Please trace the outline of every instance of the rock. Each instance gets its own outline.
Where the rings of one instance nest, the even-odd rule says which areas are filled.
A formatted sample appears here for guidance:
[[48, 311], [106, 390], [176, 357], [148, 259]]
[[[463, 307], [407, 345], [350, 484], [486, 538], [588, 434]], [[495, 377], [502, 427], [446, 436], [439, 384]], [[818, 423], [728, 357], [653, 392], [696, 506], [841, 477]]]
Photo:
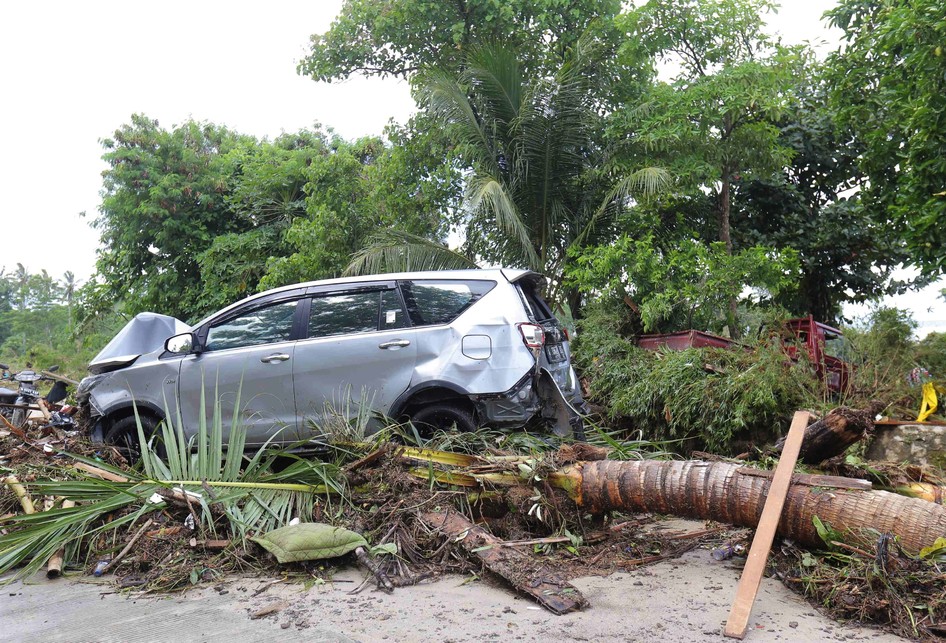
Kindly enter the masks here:
[[877, 426], [875, 435], [866, 452], [867, 459], [872, 460], [900, 462], [907, 462], [920, 465], [931, 465], [946, 469], [946, 426], [934, 425], [904, 424], [903, 425]]

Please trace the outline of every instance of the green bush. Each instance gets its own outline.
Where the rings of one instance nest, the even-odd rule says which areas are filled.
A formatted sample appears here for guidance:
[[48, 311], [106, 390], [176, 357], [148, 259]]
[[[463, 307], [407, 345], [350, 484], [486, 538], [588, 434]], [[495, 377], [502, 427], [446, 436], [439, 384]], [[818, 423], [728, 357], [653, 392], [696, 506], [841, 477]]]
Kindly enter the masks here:
[[778, 346], [771, 346], [762, 340], [747, 344], [747, 350], [707, 349], [650, 352], [638, 348], [621, 332], [626, 316], [619, 306], [598, 302], [588, 307], [586, 317], [580, 322], [574, 349], [575, 360], [590, 391], [592, 400], [604, 406], [611, 420], [642, 432], [645, 439], [659, 441], [679, 439], [685, 441], [684, 447], [731, 454], [744, 449], [748, 443], [761, 445], [773, 442], [785, 431], [795, 409], [823, 407], [822, 384], [814, 377], [810, 364], [790, 362]]

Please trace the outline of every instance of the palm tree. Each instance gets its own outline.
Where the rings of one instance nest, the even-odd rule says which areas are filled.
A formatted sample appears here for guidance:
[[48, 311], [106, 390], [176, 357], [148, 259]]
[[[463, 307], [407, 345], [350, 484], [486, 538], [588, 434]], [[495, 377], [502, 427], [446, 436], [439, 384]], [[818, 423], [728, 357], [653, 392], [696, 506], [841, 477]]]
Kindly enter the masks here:
[[481, 262], [532, 269], [551, 277], [550, 299], [559, 304], [567, 303], [574, 314], [579, 304], [578, 292], [565, 292], [562, 278], [572, 250], [594, 243], [610, 217], [625, 205], [630, 190], [656, 193], [667, 181], [667, 173], [652, 167], [618, 181], [611, 191], [604, 189], [601, 181], [589, 180], [589, 170], [597, 168], [605, 153], [595, 141], [599, 118], [594, 99], [594, 51], [581, 39], [555, 74], [530, 78], [513, 52], [499, 45], [481, 46], [470, 51], [464, 70], [457, 76], [442, 71], [429, 74], [420, 84], [424, 106], [444, 124], [469, 169], [463, 203], [465, 215], [465, 240], [459, 253], [429, 241], [405, 238], [401, 233], [385, 231], [356, 256], [348, 271], [361, 272], [389, 266], [393, 269], [414, 269], [420, 262], [426, 267], [457, 267]]
[[73, 329], [73, 305], [77, 283], [73, 271], [66, 271], [63, 276], [62, 285], [62, 296], [67, 305], [68, 317], [68, 325], [70, 334]]

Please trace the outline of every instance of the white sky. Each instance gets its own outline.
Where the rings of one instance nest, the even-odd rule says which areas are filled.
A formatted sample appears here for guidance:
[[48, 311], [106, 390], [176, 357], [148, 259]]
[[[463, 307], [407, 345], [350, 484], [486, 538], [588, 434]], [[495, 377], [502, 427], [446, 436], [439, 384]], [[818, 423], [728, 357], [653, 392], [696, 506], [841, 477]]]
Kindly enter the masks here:
[[[327, 85], [296, 75], [295, 64], [306, 53], [309, 35], [326, 31], [341, 6], [342, 0], [272, 0], [262, 3], [233, 0], [168, 0], [158, 3], [99, 0], [83, 2], [34, 0], [27, 2], [4, 2], [0, 11], [0, 219], [4, 226], [0, 266], [12, 270], [19, 261], [34, 273], [45, 268], [56, 278], [71, 269], [81, 281], [93, 274], [98, 235], [88, 224], [97, 213], [102, 169], [100, 138], [106, 138], [138, 111], [158, 120], [166, 128], [190, 118], [214, 122], [259, 137], [273, 137], [321, 122], [347, 138], [379, 133], [390, 118], [403, 123], [414, 109], [406, 84], [392, 80], [358, 79]], [[789, 1], [770, 24], [789, 42], [836, 40], [837, 36], [826, 31], [819, 16], [834, 3], [829, 0]], [[893, 303], [911, 310], [918, 321], [946, 331], [946, 303], [933, 292], [914, 293]]]

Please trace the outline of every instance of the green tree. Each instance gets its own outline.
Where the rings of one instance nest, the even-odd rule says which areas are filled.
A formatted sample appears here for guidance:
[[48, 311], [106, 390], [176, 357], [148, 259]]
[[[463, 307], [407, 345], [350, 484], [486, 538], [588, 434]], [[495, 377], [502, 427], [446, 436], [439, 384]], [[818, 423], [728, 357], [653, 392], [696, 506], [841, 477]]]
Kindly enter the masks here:
[[886, 220], [888, 233], [906, 239], [913, 254], [913, 261], [929, 276], [946, 271], [946, 232], [942, 223], [946, 218], [946, 25], [942, 0], [843, 0], [827, 15], [830, 23], [844, 30], [844, 45], [828, 59], [833, 102], [842, 126], [851, 129], [864, 149], [858, 160], [867, 179], [860, 187], [863, 206], [873, 211], [875, 220]]
[[[513, 50], [498, 46], [478, 46], [471, 50], [459, 76], [446, 71], [431, 72], [424, 77], [420, 91], [426, 111], [443, 123], [455, 144], [460, 161], [468, 168], [460, 226], [464, 234], [463, 255], [470, 259], [537, 270], [551, 277], [551, 300], [568, 304], [575, 314], [580, 307], [579, 291], [564, 292], [563, 272], [571, 250], [598, 240], [596, 234], [630, 188], [655, 190], [665, 176], [659, 172], [643, 172], [628, 176], [611, 194], [605, 188], [604, 176], [590, 172], [603, 152], [596, 141], [600, 120], [595, 109], [598, 93], [593, 83], [596, 50], [580, 40], [552, 76], [530, 77]], [[428, 259], [437, 248], [430, 245], [405, 243], [403, 249], [429, 267]], [[458, 254], [440, 248], [441, 268], [463, 264]], [[391, 254], [391, 244], [379, 244], [376, 252]], [[375, 265], [366, 259], [367, 251], [358, 258], [365, 265]]]
[[270, 259], [266, 265], [266, 273], [260, 283], [261, 289], [299, 281], [339, 276], [368, 239], [378, 231], [393, 228], [426, 239], [443, 240], [448, 211], [457, 189], [459, 174], [438, 144], [413, 126], [403, 127], [392, 126], [387, 130], [388, 143], [378, 137], [369, 137], [350, 143], [336, 136], [326, 139], [324, 153], [313, 156], [304, 173], [306, 180], [305, 215], [295, 218], [284, 234], [286, 252]]
[[68, 327], [71, 333], [73, 326], [73, 307], [77, 285], [78, 285], [73, 272], [67, 270], [64, 274], [61, 284], [62, 288], [62, 297], [67, 307], [68, 313]]
[[624, 302], [627, 306], [624, 312], [631, 321], [628, 327], [631, 333], [671, 332], [691, 328], [720, 331], [730, 300], [740, 297], [749, 287], [748, 299], [757, 304], [771, 303], [774, 298], [793, 291], [797, 286], [798, 262], [796, 253], [791, 250], [777, 251], [760, 245], [730, 253], [721, 242], [706, 244], [697, 239], [679, 239], [668, 244], [657, 240], [652, 232], [632, 236], [624, 233], [612, 243], [587, 249], [576, 258], [568, 272], [568, 279], [584, 291], [596, 292], [603, 300]]
[[205, 310], [213, 310], [254, 293], [266, 272], [267, 263], [273, 257], [287, 256], [292, 250], [286, 241], [286, 234], [296, 220], [307, 216], [306, 201], [307, 172], [314, 159], [331, 153], [325, 133], [319, 129], [282, 135], [271, 142], [263, 140], [259, 145], [237, 147], [230, 151], [227, 164], [236, 170], [229, 179], [225, 202], [232, 217], [239, 221], [239, 231], [220, 234], [214, 237], [209, 247], [198, 255], [201, 274], [202, 293], [200, 299]]
[[455, 3], [438, 0], [347, 0], [327, 33], [312, 36], [311, 53], [298, 65], [299, 72], [321, 81], [344, 79], [353, 74], [410, 77], [419, 71], [437, 68], [454, 74], [461, 69], [471, 46], [477, 43], [501, 42], [518, 53], [526, 68], [533, 71], [557, 65], [564, 53], [596, 18], [612, 18], [620, 9], [620, 1], [610, 0], [464, 0]]
[[217, 235], [244, 230], [248, 223], [233, 216], [227, 202], [228, 184], [236, 169], [230, 151], [239, 146], [256, 144], [254, 140], [213, 124], [190, 121], [169, 130], [161, 128], [158, 122], [141, 115], [133, 115], [130, 124], [124, 125], [102, 143], [106, 151], [103, 157], [110, 167], [105, 172], [100, 215], [92, 224], [100, 231], [102, 248], [99, 252], [97, 268], [113, 301], [122, 301], [126, 311], [132, 313], [149, 309], [184, 318], [192, 317], [206, 310], [201, 300], [199, 255], [210, 246]]
[[875, 220], [870, 210], [862, 207], [854, 188], [863, 180], [857, 164], [861, 149], [847, 132], [835, 124], [833, 110], [827, 105], [823, 84], [817, 82], [796, 91], [796, 99], [778, 124], [780, 144], [792, 150], [792, 161], [773, 176], [739, 180], [734, 183], [732, 225], [738, 248], [752, 244], [795, 249], [799, 255], [801, 271], [799, 288], [778, 298], [777, 302], [795, 315], [813, 315], [822, 321], [840, 321], [843, 303], [861, 302], [902, 291], [905, 284], [892, 279], [894, 268], [909, 260], [901, 238], [888, 232], [884, 221]]
[[[800, 54], [771, 43], [763, 31], [762, 13], [774, 7], [768, 0], [675, 0], [671, 2], [653, 1], [624, 15], [622, 23], [630, 38], [623, 55], [637, 58], [649, 52], [680, 69], [672, 83], [656, 82], [642, 104], [633, 104], [614, 112], [610, 129], [614, 138], [628, 146], [627, 158], [666, 165], [678, 179], [684, 192], [706, 191], [714, 196], [718, 238], [728, 254], [734, 251], [730, 222], [734, 181], [740, 176], [768, 176], [785, 165], [791, 159], [791, 149], [781, 143], [775, 122], [788, 107], [795, 76], [802, 71]], [[730, 332], [738, 337], [739, 331], [735, 298], [728, 310]]]

